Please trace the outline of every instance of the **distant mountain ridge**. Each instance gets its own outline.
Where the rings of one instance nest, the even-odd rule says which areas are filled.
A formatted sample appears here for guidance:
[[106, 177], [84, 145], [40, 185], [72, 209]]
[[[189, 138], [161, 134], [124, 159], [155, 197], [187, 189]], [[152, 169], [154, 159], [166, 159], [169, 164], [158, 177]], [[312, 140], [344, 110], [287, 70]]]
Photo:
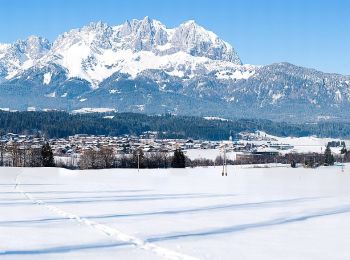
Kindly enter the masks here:
[[31, 36], [26, 40], [8, 44], [0, 44], [0, 108], [12, 110], [42, 109], [58, 109], [70, 111], [86, 108], [95, 109], [108, 109], [123, 112], [168, 113], [228, 117], [250, 117], [280, 119], [283, 115], [285, 120], [314, 119], [345, 119], [350, 111], [350, 76], [325, 73], [285, 63], [278, 63], [266, 66], [243, 65], [235, 49], [212, 32], [206, 30], [192, 21], [186, 22], [175, 28], [170, 29], [158, 21], [146, 17], [141, 20], [131, 20], [117, 26], [111, 26], [103, 22], [92, 23], [82, 28], [72, 30], [61, 35], [52, 43], [41, 37]]

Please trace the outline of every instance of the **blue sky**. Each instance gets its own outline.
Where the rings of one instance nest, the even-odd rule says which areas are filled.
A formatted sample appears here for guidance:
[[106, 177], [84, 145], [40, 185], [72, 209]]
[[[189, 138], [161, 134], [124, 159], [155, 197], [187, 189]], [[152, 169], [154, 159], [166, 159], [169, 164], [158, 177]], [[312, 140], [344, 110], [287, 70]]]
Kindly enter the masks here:
[[212, 31], [231, 44], [238, 52], [243, 62], [253, 64], [267, 64], [284, 61], [303, 66], [315, 68], [327, 72], [335, 72], [350, 75], [350, 1], [344, 0], [219, 0], [151, 0], [145, 1], [137, 0], [17, 0], [0, 0], [0, 42], [12, 42], [18, 39], [23, 39], [30, 35], [39, 35], [53, 40], [60, 34], [70, 29], [83, 26], [92, 21], [97, 21], [101, 20], [113, 25], [119, 24], [128, 19], [136, 18], [140, 19], [146, 16], [159, 20], [169, 27], [174, 27], [186, 20], [193, 19], [199, 24]]

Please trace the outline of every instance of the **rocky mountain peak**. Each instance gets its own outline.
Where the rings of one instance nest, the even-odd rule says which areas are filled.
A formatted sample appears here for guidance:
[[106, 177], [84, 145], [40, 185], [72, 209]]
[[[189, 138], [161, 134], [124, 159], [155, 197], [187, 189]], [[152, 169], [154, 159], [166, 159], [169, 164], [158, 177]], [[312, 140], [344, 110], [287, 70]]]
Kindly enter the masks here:
[[140, 20], [134, 19], [117, 26], [111, 26], [101, 21], [92, 23], [81, 28], [73, 29], [59, 36], [52, 44], [40, 37], [32, 36], [23, 41], [18, 41], [9, 48], [2, 47], [4, 60], [2, 64], [2, 74], [10, 78], [37, 64], [41, 66], [56, 64], [68, 71], [69, 77], [76, 77], [84, 79], [96, 86], [107, 77], [116, 72], [124, 72], [134, 75], [146, 69], [165, 69], [171, 73], [181, 76], [212, 71], [216, 66], [210, 64], [219, 62], [228, 62], [225, 66], [234, 67], [241, 64], [239, 57], [232, 47], [212, 32], [205, 29], [192, 20], [184, 23], [175, 28], [168, 28], [159, 21], [146, 17]]
[[35, 36], [31, 35], [33, 36], [29, 36], [26, 40], [19, 40], [12, 46], [14, 47], [22, 54], [26, 55], [29, 59], [39, 59], [49, 51], [51, 47], [51, 43], [46, 39], [41, 37]]

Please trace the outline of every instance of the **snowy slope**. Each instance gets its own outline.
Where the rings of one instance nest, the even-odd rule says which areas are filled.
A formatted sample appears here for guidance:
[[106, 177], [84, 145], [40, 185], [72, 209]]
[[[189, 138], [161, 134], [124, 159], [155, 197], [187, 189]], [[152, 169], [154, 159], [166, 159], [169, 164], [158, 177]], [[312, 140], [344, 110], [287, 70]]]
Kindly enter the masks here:
[[316, 169], [266, 168], [228, 167], [229, 177], [221, 177], [221, 167], [187, 169], [147, 170], [136, 171], [127, 169], [90, 171], [71, 171], [55, 169], [36, 169], [2, 168], [0, 175], [1, 180], [0, 227], [0, 259], [9, 259], [128, 259], [328, 259], [347, 259], [350, 253], [348, 245], [350, 222], [350, 173], [347, 165], [343, 173], [339, 167], [323, 167]]

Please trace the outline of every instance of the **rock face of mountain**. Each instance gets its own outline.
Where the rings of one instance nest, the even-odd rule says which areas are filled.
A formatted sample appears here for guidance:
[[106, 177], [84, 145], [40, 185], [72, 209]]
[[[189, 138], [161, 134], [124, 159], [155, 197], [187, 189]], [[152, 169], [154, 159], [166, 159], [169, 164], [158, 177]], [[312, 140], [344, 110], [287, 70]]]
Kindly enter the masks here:
[[334, 74], [329, 74], [284, 63], [279, 63], [266, 66], [243, 65], [236, 51], [227, 43], [211, 32], [191, 21], [186, 22], [175, 28], [170, 29], [158, 21], [146, 17], [142, 20], [131, 20], [117, 26], [110, 26], [101, 22], [91, 24], [82, 28], [69, 31], [60, 36], [52, 43], [40, 37], [32, 36], [24, 41], [18, 41], [13, 44], [0, 44], [0, 108], [14, 110], [41, 109], [61, 109], [71, 111], [85, 108], [114, 109], [118, 111], [127, 111], [153, 113], [168, 113], [228, 117], [258, 117], [289, 120], [311, 119], [336, 117], [346, 118], [350, 111], [350, 77]]
[[51, 46], [48, 40], [38, 37], [34, 36], [30, 36], [27, 40], [23, 41], [19, 40], [12, 44], [0, 44], [0, 77], [4, 77], [11, 78], [18, 74], [22, 71], [35, 65], [36, 62], [41, 58], [50, 50]]

